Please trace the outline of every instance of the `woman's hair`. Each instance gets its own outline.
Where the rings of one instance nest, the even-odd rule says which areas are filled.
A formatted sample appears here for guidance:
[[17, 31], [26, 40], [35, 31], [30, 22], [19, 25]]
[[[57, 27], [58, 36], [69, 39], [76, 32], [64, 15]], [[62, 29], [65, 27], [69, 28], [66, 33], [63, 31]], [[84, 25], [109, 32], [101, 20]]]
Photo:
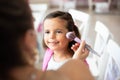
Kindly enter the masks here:
[[30, 29], [33, 29], [33, 20], [31, 10], [30, 8], [27, 0], [0, 0], [0, 38], [1, 36], [0, 41], [0, 80], [11, 80], [9, 74], [6, 72], [8, 72], [13, 68], [19, 66], [23, 66], [29, 64], [23, 60], [25, 60], [25, 58], [23, 58], [22, 52], [20, 48], [20, 44], [19, 42], [21, 38], [25, 36], [26, 31]]
[[[57, 11], [53, 12], [49, 14], [45, 17], [44, 21], [47, 19], [57, 18], [65, 20], [67, 22], [67, 26], [65, 27], [69, 30], [67, 31], [74, 31], [76, 36], [80, 38], [81, 38], [81, 36], [79, 32], [78, 28], [74, 23], [73, 19], [70, 13], [61, 11]], [[72, 51], [73, 54], [73, 52], [71, 49], [71, 47], [75, 42], [76, 41], [73, 41], [69, 42], [68, 48], [71, 52]], [[43, 46], [46, 50], [47, 46], [44, 41], [43, 39]], [[44, 35], [43, 34], [43, 36], [44, 36]]]

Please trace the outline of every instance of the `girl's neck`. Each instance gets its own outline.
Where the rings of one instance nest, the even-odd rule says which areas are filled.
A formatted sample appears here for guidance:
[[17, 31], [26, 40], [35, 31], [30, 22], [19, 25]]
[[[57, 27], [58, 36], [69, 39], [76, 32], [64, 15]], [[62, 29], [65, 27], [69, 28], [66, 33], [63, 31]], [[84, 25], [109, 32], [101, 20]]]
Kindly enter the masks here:
[[54, 51], [53, 57], [56, 62], [60, 62], [70, 58], [72, 57], [71, 53], [68, 51]]

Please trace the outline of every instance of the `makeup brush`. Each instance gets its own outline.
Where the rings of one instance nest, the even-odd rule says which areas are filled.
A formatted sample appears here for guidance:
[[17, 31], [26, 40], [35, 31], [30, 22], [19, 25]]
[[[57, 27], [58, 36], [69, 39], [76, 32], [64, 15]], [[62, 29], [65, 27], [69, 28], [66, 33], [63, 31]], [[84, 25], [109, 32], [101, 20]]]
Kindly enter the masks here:
[[[73, 40], [79, 43], [82, 41], [77, 37], [76, 36], [74, 33], [75, 32], [68, 32], [66, 35], [66, 36], [69, 40]], [[85, 48], [86, 48], [92, 53], [96, 54], [97, 56], [101, 56], [87, 44], [86, 43]]]

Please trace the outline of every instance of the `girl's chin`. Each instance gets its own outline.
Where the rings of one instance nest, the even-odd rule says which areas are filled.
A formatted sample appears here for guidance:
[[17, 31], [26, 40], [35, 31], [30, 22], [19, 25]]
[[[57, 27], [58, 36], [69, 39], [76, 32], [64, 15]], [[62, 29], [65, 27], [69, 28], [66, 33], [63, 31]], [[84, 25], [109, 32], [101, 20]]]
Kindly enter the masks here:
[[47, 46], [52, 50], [58, 50], [59, 48], [59, 46], [51, 45]]
[[52, 51], [53, 49], [53, 51], [58, 49], [59, 48], [49, 47]]
[[57, 49], [54, 48], [49, 48], [54, 51], [55, 50]]

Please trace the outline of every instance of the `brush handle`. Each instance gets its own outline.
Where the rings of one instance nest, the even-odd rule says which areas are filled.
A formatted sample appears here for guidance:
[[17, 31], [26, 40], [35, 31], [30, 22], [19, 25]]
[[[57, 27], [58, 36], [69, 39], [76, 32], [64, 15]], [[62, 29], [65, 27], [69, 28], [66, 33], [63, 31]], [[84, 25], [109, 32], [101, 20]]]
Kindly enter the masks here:
[[87, 44], [86, 43], [85, 48], [86, 48], [90, 51], [92, 52], [90, 53], [93, 53], [100, 57], [100, 55], [94, 50]]
[[[90, 53], [93, 53], [100, 57], [100, 55], [87, 44], [86, 43], [85, 48], [86, 48], [90, 51], [92, 52]], [[81, 40], [77, 37], [75, 37], [74, 40], [75, 41], [79, 43], [81, 43]]]

